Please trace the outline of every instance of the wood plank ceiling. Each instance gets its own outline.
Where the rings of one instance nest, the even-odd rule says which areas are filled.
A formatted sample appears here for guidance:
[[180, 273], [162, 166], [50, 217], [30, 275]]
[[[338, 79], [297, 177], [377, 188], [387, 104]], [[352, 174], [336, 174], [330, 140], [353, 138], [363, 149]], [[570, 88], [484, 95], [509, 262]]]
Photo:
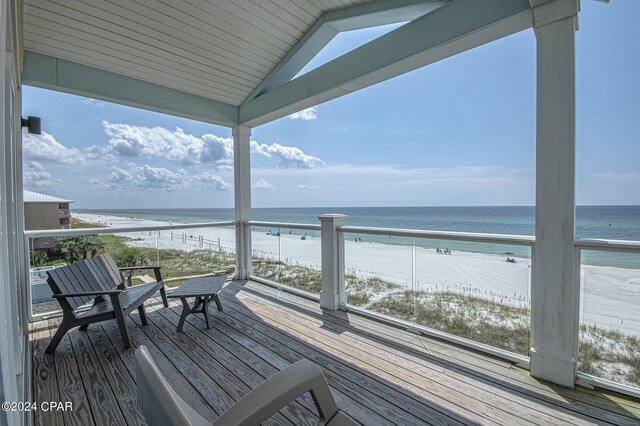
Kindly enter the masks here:
[[24, 46], [26, 50], [102, 69], [238, 106], [280, 61], [323, 12], [369, 1], [365, 0], [193, 0], [104, 0], [97, 2], [90, 0], [24, 0]]

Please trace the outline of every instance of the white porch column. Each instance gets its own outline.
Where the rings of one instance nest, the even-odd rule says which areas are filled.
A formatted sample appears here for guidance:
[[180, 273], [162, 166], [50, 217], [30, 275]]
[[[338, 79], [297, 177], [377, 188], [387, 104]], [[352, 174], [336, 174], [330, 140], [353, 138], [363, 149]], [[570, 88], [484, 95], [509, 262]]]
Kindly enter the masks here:
[[531, 376], [574, 388], [578, 353], [579, 287], [574, 259], [575, 195], [575, 32], [577, 21], [577, 5], [575, 0], [554, 0], [534, 9], [534, 29], [537, 42], [537, 115], [536, 138], [536, 234], [535, 253], [532, 266], [531, 303]]
[[234, 175], [235, 209], [235, 220], [239, 223], [236, 227], [236, 266], [235, 279], [247, 279], [252, 272], [251, 263], [251, 233], [250, 228], [247, 223], [250, 219], [251, 211], [251, 188], [250, 165], [250, 142], [251, 128], [243, 126], [238, 126], [233, 128], [232, 132], [234, 141]]
[[339, 240], [338, 233], [336, 228], [345, 224], [348, 216], [340, 214], [326, 214], [319, 216], [321, 224], [321, 256], [322, 278], [322, 288], [320, 294], [320, 304], [322, 308], [333, 310], [339, 309], [340, 303], [340, 283], [344, 281], [344, 257], [343, 246]]

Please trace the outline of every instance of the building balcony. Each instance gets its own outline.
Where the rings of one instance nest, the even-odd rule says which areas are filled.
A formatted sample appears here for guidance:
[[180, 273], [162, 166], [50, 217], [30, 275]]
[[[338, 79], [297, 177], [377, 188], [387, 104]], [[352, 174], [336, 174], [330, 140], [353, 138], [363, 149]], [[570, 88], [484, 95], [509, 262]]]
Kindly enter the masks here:
[[[165, 309], [158, 298], [147, 301], [148, 326], [142, 326], [137, 314], [129, 316], [128, 329], [133, 348], [124, 350], [115, 322], [110, 321], [90, 326], [86, 332], [75, 329], [68, 333], [54, 355], [43, 353], [59, 321], [54, 319], [32, 323], [30, 335], [33, 351], [33, 391], [38, 401], [73, 401], [73, 412], [34, 411], [35, 424], [146, 424], [137, 403], [133, 352], [138, 345], [146, 345], [167, 378], [196, 411], [212, 421], [247, 392], [275, 373], [303, 357], [321, 366], [339, 406], [361, 424], [545, 424], [578, 424], [611, 423], [621, 425], [637, 424], [640, 413], [640, 402], [582, 388], [571, 390], [533, 379], [527, 371], [509, 362], [436, 339], [413, 334], [354, 314], [322, 310], [317, 303], [254, 282], [234, 281], [223, 289], [221, 296], [224, 312], [213, 311], [211, 329], [206, 329], [202, 315], [190, 315], [182, 333], [175, 330], [180, 317], [181, 304], [173, 302]], [[301, 398], [272, 417], [273, 424], [315, 424], [317, 417], [309, 398]]]
[[71, 210], [69, 209], [59, 209], [59, 218], [67, 218], [71, 217]]

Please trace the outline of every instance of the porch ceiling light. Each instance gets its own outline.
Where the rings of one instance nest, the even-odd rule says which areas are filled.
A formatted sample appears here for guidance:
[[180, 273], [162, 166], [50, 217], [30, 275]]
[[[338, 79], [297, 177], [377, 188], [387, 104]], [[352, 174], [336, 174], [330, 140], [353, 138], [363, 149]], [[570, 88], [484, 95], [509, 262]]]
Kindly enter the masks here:
[[41, 135], [41, 117], [29, 116], [26, 119], [21, 117], [21, 127], [28, 127], [28, 133], [32, 134], [36, 134]]

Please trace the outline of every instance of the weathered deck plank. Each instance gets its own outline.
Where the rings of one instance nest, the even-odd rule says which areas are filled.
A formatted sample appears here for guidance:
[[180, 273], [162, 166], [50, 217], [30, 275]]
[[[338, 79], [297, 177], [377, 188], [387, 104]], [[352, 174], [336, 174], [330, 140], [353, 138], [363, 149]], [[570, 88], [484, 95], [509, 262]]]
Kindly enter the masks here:
[[[277, 371], [284, 369], [292, 363], [278, 354], [264, 347], [235, 329], [220, 321], [214, 321], [210, 330], [206, 330], [206, 334], [211, 334], [212, 329], [219, 333], [217, 337], [221, 336], [229, 342], [239, 346], [253, 355], [269, 363]], [[388, 423], [385, 418], [369, 410], [350, 396], [334, 388], [333, 393], [339, 406], [348, 411], [352, 417], [364, 424], [383, 424]], [[189, 325], [197, 329], [204, 329], [204, 320], [196, 316], [193, 316], [187, 319]], [[179, 317], [179, 311], [170, 309], [165, 311], [173, 314]]]
[[114, 394], [107, 378], [94, 351], [86, 332], [77, 332], [69, 335], [80, 375], [84, 386], [94, 421], [96, 425], [113, 425], [126, 424], [120, 408], [119, 401]]
[[[223, 347], [190, 328], [181, 332], [175, 331], [180, 318], [162, 315], [162, 305], [156, 305], [150, 308], [149, 315], [164, 333], [176, 344], [180, 347], [194, 349], [185, 352], [195, 363], [199, 365], [236, 401], [261, 383], [266, 379], [240, 361]], [[283, 418], [295, 425], [314, 425], [318, 422], [315, 413], [299, 404], [286, 407], [277, 418]]]
[[118, 398], [118, 403], [128, 426], [142, 426], [147, 424], [137, 403], [137, 390], [134, 378], [125, 366], [120, 356], [111, 343], [101, 327], [97, 325], [92, 325], [87, 331], [88, 337], [93, 346], [98, 360], [105, 373], [106, 378], [114, 393]]
[[[145, 423], [137, 404], [133, 350], [142, 343], [147, 346], [165, 375], [180, 394], [200, 413], [211, 420], [265, 379], [304, 356], [320, 365], [328, 379], [339, 406], [362, 424], [640, 424], [640, 401], [597, 392], [560, 389], [531, 378], [526, 371], [513, 367], [509, 362], [454, 346], [442, 341], [414, 335], [352, 314], [322, 311], [316, 303], [253, 283], [232, 283], [220, 293], [225, 312], [211, 311], [211, 329], [206, 329], [203, 318], [195, 314], [188, 318], [182, 333], [175, 330], [180, 314], [180, 305], [174, 302], [165, 310], [158, 299], [148, 300], [148, 326], [142, 326], [136, 314], [126, 320], [133, 348], [124, 350], [116, 323], [110, 321], [92, 326], [87, 332], [72, 330], [63, 340], [54, 356], [42, 353], [59, 321], [52, 320], [31, 324], [31, 336], [33, 355], [33, 400], [72, 401], [75, 410], [62, 413], [34, 413], [34, 424], [72, 425], [113, 424], [141, 425]], [[310, 397], [306, 396], [282, 410], [267, 423], [271, 425], [313, 424], [317, 416]]]
[[[73, 407], [72, 411], [63, 411], [63, 416], [65, 425], [76, 425], [80, 426], [96, 424], [93, 417], [83, 382], [75, 358], [69, 332], [63, 338], [54, 355], [47, 355], [55, 357], [55, 366], [57, 382], [59, 386], [60, 396], [60, 402], [71, 402]], [[50, 320], [51, 326], [56, 329], [60, 322], [55, 320]]]
[[[574, 423], [580, 419], [588, 423], [594, 421], [594, 417], [586, 416], [579, 411], [589, 412], [589, 407], [578, 406], [578, 412], [558, 406], [547, 414], [549, 404], [542, 401], [538, 402], [512, 392], [507, 392], [493, 386], [485, 381], [468, 377], [455, 371], [451, 365], [433, 356], [425, 357], [412, 356], [389, 345], [379, 344], [371, 339], [362, 339], [356, 334], [350, 333], [348, 328], [328, 320], [322, 314], [301, 316], [291, 309], [287, 309], [282, 303], [277, 303], [244, 292], [239, 300], [250, 300], [252, 311], [280, 323], [283, 329], [295, 330], [302, 335], [342, 351], [341, 357], [346, 360], [354, 357], [379, 371], [393, 375], [402, 380], [398, 385], [410, 388], [415, 392], [422, 393], [415, 389], [414, 383], [418, 382], [424, 389], [435, 395], [429, 399], [436, 401], [441, 397], [449, 397], [448, 404], [457, 405], [464, 408], [478, 410], [480, 404], [497, 408], [490, 413], [496, 423], [514, 424], [514, 417], [519, 417], [521, 422], [528, 424], [548, 424], [561, 421], [568, 423]], [[606, 413], [604, 420], [617, 420]], [[596, 413], [597, 418], [602, 418], [602, 413]]]
[[30, 329], [33, 361], [32, 366], [32, 373], [34, 377], [32, 391], [32, 401], [36, 403], [38, 408], [34, 413], [34, 424], [44, 426], [56, 426], [64, 424], [62, 412], [57, 410], [49, 410], [43, 411], [39, 405], [43, 402], [60, 401], [60, 394], [56, 376], [54, 359], [44, 352], [51, 339], [50, 329], [47, 322], [45, 321], [30, 325]]
[[[511, 365], [504, 367], [499, 363], [493, 363], [493, 357], [467, 350], [462, 350], [446, 343], [426, 337], [418, 338], [409, 332], [382, 326], [377, 322], [354, 315], [341, 312], [323, 312], [316, 304], [306, 301], [291, 304], [291, 296], [281, 292], [275, 305], [282, 306], [293, 306], [304, 305], [305, 318], [314, 316], [321, 319], [325, 328], [333, 322], [354, 331], [353, 337], [371, 344], [378, 344], [384, 348], [399, 348], [402, 353], [416, 353], [420, 358], [430, 360], [426, 365], [432, 364], [438, 358], [445, 360], [451, 358], [455, 359], [444, 364], [445, 372], [458, 380], [480, 381], [489, 385], [490, 391], [508, 397], [516, 393], [524, 395], [525, 401], [550, 407], [549, 412], [555, 415], [557, 410], [567, 409], [572, 415], [584, 413], [596, 418], [615, 423], [620, 421], [617, 415], [640, 417], [640, 406], [634, 401], [608, 393], [581, 388], [573, 390], [536, 380], [529, 375], [527, 371]], [[252, 288], [260, 284], [249, 283], [243, 290], [243, 294], [256, 294]], [[262, 300], [274, 300], [273, 297], [265, 297], [264, 292], [258, 291]], [[426, 340], [429, 350], [421, 341]], [[272, 291], [268, 293], [272, 296], [277, 293]], [[519, 405], [524, 403], [515, 401]]]

